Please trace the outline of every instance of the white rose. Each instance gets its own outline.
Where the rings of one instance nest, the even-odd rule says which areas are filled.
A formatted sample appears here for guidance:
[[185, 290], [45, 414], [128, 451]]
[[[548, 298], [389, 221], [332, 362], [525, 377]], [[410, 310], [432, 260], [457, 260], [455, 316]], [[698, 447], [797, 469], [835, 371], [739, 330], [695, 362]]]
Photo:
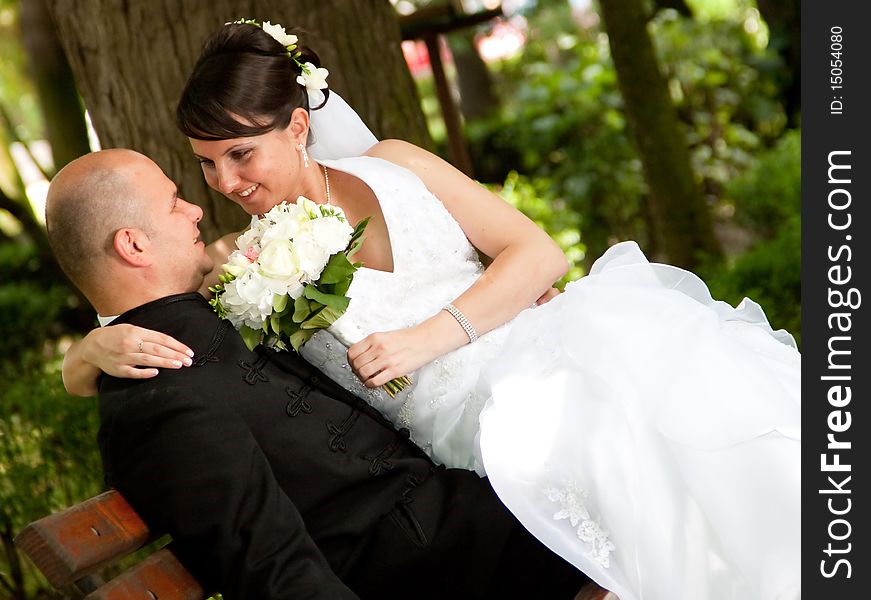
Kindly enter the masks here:
[[264, 21], [262, 25], [263, 30], [281, 44], [286, 47], [296, 45], [298, 39], [296, 35], [286, 33], [284, 27], [278, 24], [272, 24], [268, 21]]
[[262, 221], [264, 222], [264, 228], [268, 223], [270, 225], [281, 220], [294, 209], [293, 205], [283, 200], [281, 203], [277, 204], [263, 215]]
[[224, 271], [231, 274], [235, 277], [239, 277], [245, 273], [249, 269], [253, 263], [245, 256], [243, 252], [235, 251], [230, 256], [228, 262], [222, 266]]
[[302, 72], [297, 78], [297, 83], [306, 87], [307, 91], [313, 92], [327, 88], [328, 86], [325, 80], [329, 74], [328, 70], [322, 67], [317, 67], [311, 62], [304, 63]]
[[264, 225], [256, 218], [252, 218], [252, 222], [248, 229], [236, 238], [236, 245], [238, 249], [243, 251], [243, 252], [253, 245], [255, 245], [261, 236], [264, 230]]
[[[304, 272], [309, 281], [315, 281], [320, 275], [326, 265], [331, 253], [326, 251], [325, 247], [320, 243], [318, 239], [312, 236], [308, 231], [297, 236], [295, 240], [295, 247], [299, 261], [299, 269]], [[317, 221], [309, 221], [312, 223]]]
[[302, 281], [292, 282], [293, 283], [288, 284], [286, 294], [295, 301], [298, 298], [303, 294], [304, 290], [304, 286]]
[[286, 239], [276, 239], [271, 241], [263, 247], [258, 260], [261, 273], [267, 277], [282, 280], [291, 279], [299, 275], [300, 267], [300, 261], [292, 243]]
[[308, 219], [302, 211], [294, 211], [295, 214], [285, 214], [273, 225], [268, 228], [262, 235], [260, 241], [261, 247], [265, 248], [271, 242], [277, 240], [291, 240], [295, 238], [302, 224]]
[[243, 324], [255, 329], [260, 329], [265, 319], [271, 312], [272, 294], [261, 277], [252, 272], [247, 272], [241, 277], [234, 280], [225, 286], [225, 292], [222, 296], [222, 302], [227, 312], [227, 318], [237, 329]]
[[325, 251], [329, 255], [331, 255], [345, 250], [353, 234], [353, 229], [347, 222], [336, 217], [324, 217], [307, 222], [302, 226], [298, 235], [301, 237], [305, 235], [311, 236]]

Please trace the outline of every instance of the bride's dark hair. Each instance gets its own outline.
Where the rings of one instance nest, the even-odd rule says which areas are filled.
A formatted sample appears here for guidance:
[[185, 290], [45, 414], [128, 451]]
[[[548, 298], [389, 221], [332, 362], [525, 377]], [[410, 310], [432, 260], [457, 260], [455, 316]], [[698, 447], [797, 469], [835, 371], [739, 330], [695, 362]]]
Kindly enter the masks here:
[[[280, 43], [256, 25], [244, 24], [233, 24], [220, 27], [206, 41], [200, 56], [186, 84], [176, 109], [176, 125], [189, 138], [204, 140], [219, 140], [260, 135], [275, 129], [283, 129], [288, 126], [293, 110], [299, 107], [309, 109], [306, 88], [296, 81], [301, 71]], [[321, 62], [315, 53], [302, 45], [298, 45], [300, 63], [311, 62], [318, 68]], [[252, 124], [247, 125], [238, 121], [239, 116]]]

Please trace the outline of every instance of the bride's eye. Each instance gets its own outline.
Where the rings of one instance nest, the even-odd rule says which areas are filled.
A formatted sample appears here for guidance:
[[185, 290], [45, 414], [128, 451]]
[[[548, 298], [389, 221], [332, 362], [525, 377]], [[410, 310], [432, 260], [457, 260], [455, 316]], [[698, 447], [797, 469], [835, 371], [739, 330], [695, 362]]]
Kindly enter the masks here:
[[199, 162], [202, 168], [212, 168], [215, 166], [214, 165], [213, 161], [206, 159], [199, 159]]
[[242, 150], [239, 150], [232, 153], [232, 158], [236, 161], [244, 161], [251, 157], [252, 152], [253, 154], [253, 149], [246, 149]]

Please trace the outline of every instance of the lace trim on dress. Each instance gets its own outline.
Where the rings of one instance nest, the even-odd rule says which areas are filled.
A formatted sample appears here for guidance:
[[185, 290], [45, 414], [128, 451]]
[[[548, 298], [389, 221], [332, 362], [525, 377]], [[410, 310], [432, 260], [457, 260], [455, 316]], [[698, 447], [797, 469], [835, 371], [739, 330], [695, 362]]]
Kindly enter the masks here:
[[617, 548], [609, 539], [609, 533], [592, 517], [582, 501], [588, 494], [585, 490], [581, 489], [574, 480], [564, 480], [562, 489], [551, 486], [545, 488], [544, 493], [548, 500], [559, 504], [560, 508], [553, 516], [554, 520], [568, 519], [573, 527], [576, 527], [576, 533], [578, 537], [585, 545], [589, 557], [607, 569], [610, 565], [610, 553]]

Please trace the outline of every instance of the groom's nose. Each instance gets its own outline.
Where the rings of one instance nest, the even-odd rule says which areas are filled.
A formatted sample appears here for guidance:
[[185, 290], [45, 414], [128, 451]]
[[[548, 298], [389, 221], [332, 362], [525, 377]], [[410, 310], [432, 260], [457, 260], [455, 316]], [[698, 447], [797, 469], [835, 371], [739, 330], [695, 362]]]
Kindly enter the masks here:
[[186, 201], [179, 198], [178, 201], [183, 204], [188, 215], [191, 220], [196, 223], [200, 222], [203, 216], [203, 211], [201, 207], [195, 204]]

